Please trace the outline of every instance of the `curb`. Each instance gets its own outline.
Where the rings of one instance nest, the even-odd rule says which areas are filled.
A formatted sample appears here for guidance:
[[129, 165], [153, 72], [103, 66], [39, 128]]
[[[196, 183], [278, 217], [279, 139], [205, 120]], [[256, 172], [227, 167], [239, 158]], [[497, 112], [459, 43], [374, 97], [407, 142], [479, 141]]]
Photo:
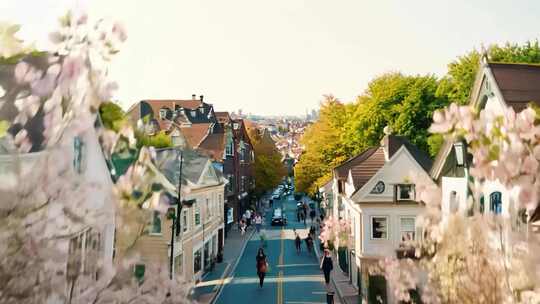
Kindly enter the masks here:
[[216, 285], [216, 287], [214, 287], [215, 292], [214, 294], [208, 303], [213, 304], [220, 295], [223, 289], [224, 284], [223, 283], [223, 279], [235, 270], [246, 248], [248, 243], [251, 239], [252, 238], [254, 233], [255, 233], [255, 228], [248, 237], [244, 243], [239, 255], [238, 256], [235, 261], [234, 264], [230, 264], [229, 263], [224, 272], [220, 278], [220, 284]]

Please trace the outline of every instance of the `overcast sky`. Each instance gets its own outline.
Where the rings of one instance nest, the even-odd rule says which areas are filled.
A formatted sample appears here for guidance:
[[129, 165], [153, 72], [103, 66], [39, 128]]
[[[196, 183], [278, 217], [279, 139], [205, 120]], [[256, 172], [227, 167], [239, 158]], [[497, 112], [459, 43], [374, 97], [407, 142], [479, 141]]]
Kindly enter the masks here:
[[189, 99], [192, 94], [202, 95], [219, 110], [252, 112], [258, 114], [304, 114], [307, 109], [317, 108], [323, 94], [332, 94], [344, 101], [351, 101], [364, 90], [370, 79], [385, 72], [398, 71], [409, 74], [444, 73], [448, 62], [471, 49], [496, 42], [522, 42], [540, 37], [540, 0], [509, 1], [505, 0], [336, 0], [175, 0], [0, 0], [0, 19], [23, 24], [23, 38], [40, 43], [50, 30], [54, 29], [56, 18], [69, 8], [88, 11], [92, 17], [104, 17], [121, 21], [127, 28], [129, 38], [111, 67], [113, 76], [121, 85], [116, 97], [125, 108], [140, 99], [159, 98]]

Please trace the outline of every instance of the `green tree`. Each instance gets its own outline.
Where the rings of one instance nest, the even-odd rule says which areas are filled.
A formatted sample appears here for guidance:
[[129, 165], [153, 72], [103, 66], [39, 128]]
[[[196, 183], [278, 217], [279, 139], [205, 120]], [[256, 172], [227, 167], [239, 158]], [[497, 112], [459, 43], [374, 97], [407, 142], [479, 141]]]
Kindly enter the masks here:
[[[468, 104], [470, 95], [478, 69], [480, 65], [481, 53], [476, 50], [474, 50], [464, 55], [459, 57], [448, 65], [448, 70], [447, 74], [441, 81], [438, 91], [438, 96], [445, 95], [452, 101], [462, 105]], [[514, 63], [540, 63], [540, 47], [539, 43], [536, 39], [535, 41], [529, 41], [521, 45], [513, 43], [507, 43], [501, 46], [496, 44], [491, 45], [486, 49], [486, 53], [490, 62]]]
[[428, 129], [431, 124], [433, 112], [437, 109], [447, 105], [449, 100], [444, 96], [437, 96], [436, 94], [439, 84], [437, 78], [431, 75], [423, 76], [406, 76], [400, 73], [389, 73], [376, 78], [370, 82], [365, 93], [359, 96], [356, 103], [354, 112], [346, 124], [341, 139], [349, 156], [359, 153], [369, 147], [378, 145], [383, 135], [384, 126], [390, 126], [395, 134], [406, 136], [410, 141], [421, 149], [428, 151]]
[[[468, 53], [459, 57], [448, 65], [448, 73], [441, 79], [436, 95], [441, 97], [446, 96], [451, 102], [455, 102], [461, 105], [465, 105], [469, 103], [470, 96], [476, 75], [480, 66], [480, 62], [482, 55], [478, 50], [473, 50]], [[540, 63], [540, 46], [538, 40], [525, 42], [523, 45], [512, 43], [507, 43], [503, 45], [494, 44], [488, 47], [485, 52], [490, 62], [513, 63]], [[436, 155], [443, 141], [440, 135], [431, 135], [435, 137], [429, 139], [429, 149], [431, 155]]]
[[140, 148], [144, 146], [151, 146], [157, 148], [161, 148], [172, 147], [172, 141], [170, 136], [165, 133], [165, 131], [161, 131], [154, 135], [147, 135], [139, 131], [135, 131], [135, 137], [137, 141], [137, 148]]
[[126, 123], [125, 113], [120, 106], [113, 102], [105, 102], [100, 105], [99, 110], [100, 115], [103, 123], [106, 128], [116, 131], [118, 131], [122, 125], [122, 124]]

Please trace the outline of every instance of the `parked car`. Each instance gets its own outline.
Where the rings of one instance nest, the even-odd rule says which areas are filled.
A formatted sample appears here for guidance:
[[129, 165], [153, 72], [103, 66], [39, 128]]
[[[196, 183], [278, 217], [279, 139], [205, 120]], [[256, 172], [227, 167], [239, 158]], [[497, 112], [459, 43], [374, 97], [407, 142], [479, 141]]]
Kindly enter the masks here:
[[287, 220], [281, 208], [277, 208], [275, 209], [274, 209], [272, 218], [271, 223], [272, 226], [277, 226], [275, 225], [283, 226], [287, 225]]

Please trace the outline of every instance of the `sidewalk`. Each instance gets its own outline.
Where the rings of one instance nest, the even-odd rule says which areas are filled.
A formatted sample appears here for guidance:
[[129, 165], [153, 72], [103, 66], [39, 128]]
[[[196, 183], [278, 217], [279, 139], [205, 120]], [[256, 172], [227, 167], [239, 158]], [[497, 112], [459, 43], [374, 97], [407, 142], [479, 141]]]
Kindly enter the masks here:
[[[342, 271], [337, 263], [337, 258], [333, 255], [332, 257], [334, 265], [334, 269], [331, 273], [331, 280], [332, 284], [329, 290], [335, 292], [337, 297], [333, 298], [335, 303], [351, 304], [355, 304], [360, 303], [360, 298], [358, 293], [358, 289], [353, 286], [350, 282], [348, 275]], [[315, 249], [316, 255], [320, 261], [322, 254], [319, 250], [320, 246], [320, 239], [317, 237]], [[313, 201], [312, 200], [308, 198], [309, 201]]]
[[215, 299], [222, 287], [224, 279], [228, 276], [235, 267], [237, 262], [241, 256], [248, 241], [254, 233], [255, 229], [248, 230], [244, 235], [242, 235], [235, 224], [228, 233], [224, 246], [224, 255], [223, 262], [216, 265], [214, 269], [203, 276], [202, 281], [200, 282], [194, 287], [192, 295], [193, 299], [202, 304], [212, 303]]

